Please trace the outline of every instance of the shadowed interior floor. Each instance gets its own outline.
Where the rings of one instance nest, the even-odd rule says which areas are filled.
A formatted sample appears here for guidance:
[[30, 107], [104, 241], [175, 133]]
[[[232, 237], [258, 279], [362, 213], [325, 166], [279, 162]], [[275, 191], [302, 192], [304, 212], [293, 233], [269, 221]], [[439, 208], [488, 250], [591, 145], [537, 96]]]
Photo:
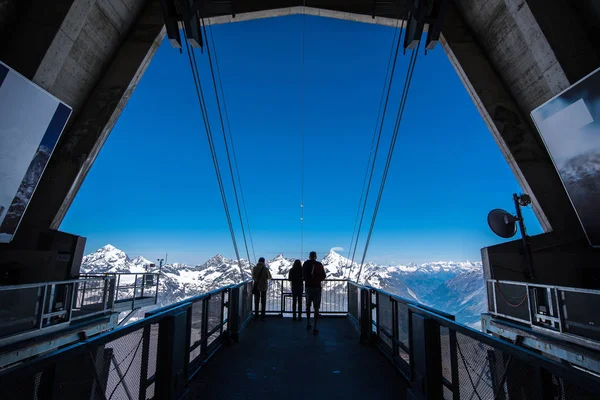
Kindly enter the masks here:
[[246, 329], [239, 343], [223, 347], [198, 373], [195, 384], [196, 398], [211, 399], [300, 399], [304, 400], [365, 398], [380, 399], [405, 399], [405, 388], [401, 377], [386, 358], [375, 348], [358, 344], [358, 335], [346, 318], [323, 318], [319, 325], [320, 334], [316, 337], [306, 330], [306, 320], [295, 322], [288, 318], [267, 318], [267, 321], [253, 321]]

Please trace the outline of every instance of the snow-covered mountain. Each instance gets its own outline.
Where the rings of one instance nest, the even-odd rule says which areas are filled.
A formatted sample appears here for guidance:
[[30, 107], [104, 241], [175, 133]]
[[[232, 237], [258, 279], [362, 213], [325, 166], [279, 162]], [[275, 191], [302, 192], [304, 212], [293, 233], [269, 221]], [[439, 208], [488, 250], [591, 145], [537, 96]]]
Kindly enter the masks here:
[[[364, 265], [360, 275], [360, 282], [456, 315], [458, 321], [472, 324], [478, 322], [485, 307], [485, 289], [483, 283], [482, 266], [480, 262], [462, 262], [441, 261], [430, 263], [386, 266], [369, 262]], [[236, 260], [217, 255], [199, 265], [191, 265], [176, 263], [163, 265], [160, 279], [159, 306], [165, 305], [250, 278], [250, 266], [247, 260], [241, 260], [243, 276]], [[111, 245], [107, 245], [83, 258], [82, 272], [104, 273], [109, 272], [144, 272], [151, 262], [142, 257], [131, 258], [124, 252]], [[332, 250], [321, 260], [330, 279], [358, 279], [359, 265]], [[286, 278], [295, 259], [280, 254], [267, 263], [274, 278]], [[156, 266], [148, 272], [158, 272]]]
[[146, 271], [146, 266], [151, 265], [150, 261], [140, 256], [133, 259], [129, 258], [126, 253], [109, 244], [88, 255], [83, 257], [81, 272], [88, 273], [105, 273], [109, 272], [118, 273], [138, 273]]

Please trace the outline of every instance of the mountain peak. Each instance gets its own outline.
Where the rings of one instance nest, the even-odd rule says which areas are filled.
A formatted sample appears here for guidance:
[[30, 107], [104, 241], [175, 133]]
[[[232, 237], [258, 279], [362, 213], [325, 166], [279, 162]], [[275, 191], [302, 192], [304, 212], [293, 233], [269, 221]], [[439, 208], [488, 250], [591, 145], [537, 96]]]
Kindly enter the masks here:
[[98, 250], [105, 250], [107, 251], [120, 250], [118, 249], [114, 246], [110, 244], [107, 244], [100, 249]]

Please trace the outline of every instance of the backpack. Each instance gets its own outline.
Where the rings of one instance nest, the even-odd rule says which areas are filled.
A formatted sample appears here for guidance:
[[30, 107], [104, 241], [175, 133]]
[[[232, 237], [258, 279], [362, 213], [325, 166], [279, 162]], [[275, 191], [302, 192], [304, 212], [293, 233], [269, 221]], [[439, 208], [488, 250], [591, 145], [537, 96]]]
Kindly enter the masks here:
[[312, 264], [307, 268], [306, 275], [305, 279], [308, 285], [315, 287], [320, 286], [321, 282], [325, 279], [325, 273], [324, 268], [320, 262], [316, 261], [312, 261]]

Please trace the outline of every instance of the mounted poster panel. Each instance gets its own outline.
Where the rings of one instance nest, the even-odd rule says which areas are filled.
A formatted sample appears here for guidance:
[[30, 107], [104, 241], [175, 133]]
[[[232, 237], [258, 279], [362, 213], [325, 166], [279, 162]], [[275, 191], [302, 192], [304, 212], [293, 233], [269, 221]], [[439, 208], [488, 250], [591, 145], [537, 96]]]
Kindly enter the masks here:
[[0, 61], [0, 243], [11, 242], [63, 130], [72, 112], [71, 108], [12, 69]]
[[558, 172], [591, 246], [600, 248], [600, 68], [534, 110], [531, 115]]

